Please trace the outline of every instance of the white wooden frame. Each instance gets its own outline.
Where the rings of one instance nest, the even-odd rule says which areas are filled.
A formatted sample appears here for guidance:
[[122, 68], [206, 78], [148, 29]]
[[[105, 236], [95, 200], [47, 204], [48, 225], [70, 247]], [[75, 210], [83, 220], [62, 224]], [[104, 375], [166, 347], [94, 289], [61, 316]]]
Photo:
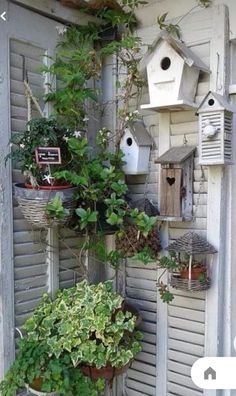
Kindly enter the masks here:
[[[207, 216], [207, 236], [209, 241], [218, 250], [218, 254], [214, 256], [214, 260], [212, 266], [212, 286], [208, 291], [206, 295], [206, 319], [205, 342], [205, 356], [223, 356], [224, 331], [225, 315], [226, 313], [224, 303], [224, 272], [225, 266], [230, 266], [230, 263], [225, 262], [226, 251], [227, 219], [226, 211], [227, 205], [227, 198], [228, 176], [229, 168], [221, 166], [208, 166], [208, 193]], [[229, 72], [230, 68], [229, 47], [229, 19], [227, 6], [222, 5], [214, 7], [213, 30], [211, 44], [211, 53], [210, 58], [211, 66], [210, 89], [222, 95], [228, 94], [229, 88]], [[214, 396], [222, 394], [220, 390], [204, 390], [204, 396]]]

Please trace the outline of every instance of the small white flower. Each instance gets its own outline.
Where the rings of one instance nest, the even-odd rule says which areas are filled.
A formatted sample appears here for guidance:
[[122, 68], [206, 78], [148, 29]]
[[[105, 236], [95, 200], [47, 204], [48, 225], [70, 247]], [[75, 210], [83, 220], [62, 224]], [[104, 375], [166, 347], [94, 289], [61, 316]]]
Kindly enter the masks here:
[[25, 146], [22, 142], [20, 145], [20, 148], [24, 149], [25, 147]]
[[46, 180], [48, 184], [52, 184], [55, 178], [49, 174], [50, 175], [44, 175], [43, 181], [44, 180]]
[[85, 122], [89, 121], [89, 119], [86, 115], [83, 120], [83, 122]]
[[136, 110], [132, 113], [135, 114], [140, 114], [138, 110]]
[[81, 131], [75, 131], [73, 135], [74, 136], [77, 138], [81, 137]]
[[125, 121], [129, 121], [129, 117], [127, 115], [125, 118]]
[[59, 35], [64, 35], [67, 31], [67, 27], [65, 26], [57, 26], [55, 27]]
[[67, 136], [63, 136], [63, 138], [62, 139], [66, 142], [68, 142], [69, 138]]

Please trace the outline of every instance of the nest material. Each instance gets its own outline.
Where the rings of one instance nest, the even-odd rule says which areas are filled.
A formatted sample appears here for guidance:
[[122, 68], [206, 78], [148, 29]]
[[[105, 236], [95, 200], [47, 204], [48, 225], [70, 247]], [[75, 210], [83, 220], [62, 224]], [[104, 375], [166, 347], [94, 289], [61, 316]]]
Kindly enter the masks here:
[[209, 243], [203, 238], [197, 234], [193, 232], [188, 232], [181, 237], [177, 239], [171, 244], [165, 250], [177, 252], [182, 252], [186, 253], [190, 255], [197, 254], [213, 254], [217, 252], [217, 250]]
[[133, 225], [129, 225], [126, 229], [125, 237], [121, 238], [116, 237], [116, 248], [126, 255], [127, 257], [131, 257], [143, 250], [144, 248], [148, 248], [152, 251], [154, 256], [157, 257], [159, 253], [162, 249], [159, 237], [159, 231], [157, 226], [149, 233], [147, 237], [145, 237], [139, 232], [137, 227]]

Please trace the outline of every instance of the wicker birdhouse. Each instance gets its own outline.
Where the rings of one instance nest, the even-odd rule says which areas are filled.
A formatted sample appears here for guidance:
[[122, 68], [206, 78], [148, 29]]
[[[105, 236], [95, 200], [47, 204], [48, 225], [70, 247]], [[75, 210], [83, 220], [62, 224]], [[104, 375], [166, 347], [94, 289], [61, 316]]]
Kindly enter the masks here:
[[[207, 290], [210, 286], [210, 280], [208, 268], [205, 255], [211, 255], [217, 252], [215, 248], [203, 238], [194, 232], [188, 232], [176, 240], [165, 249], [169, 251], [177, 254], [175, 261], [176, 260], [177, 265], [174, 272], [170, 273], [170, 283], [172, 287], [183, 290], [194, 291]], [[185, 260], [187, 255], [187, 261]]]
[[123, 168], [125, 174], [130, 175], [144, 174], [148, 173], [150, 151], [152, 144], [152, 139], [144, 125], [140, 120], [135, 122], [130, 122], [125, 129], [124, 135], [123, 135], [120, 143], [120, 147], [124, 154], [124, 160], [126, 163]]
[[173, 147], [166, 152], [154, 162], [161, 164], [160, 176], [160, 217], [162, 220], [177, 221], [190, 221], [192, 218], [192, 210], [193, 180], [193, 160], [195, 148], [190, 146], [183, 146], [179, 147]]
[[223, 96], [210, 91], [206, 96], [198, 108], [197, 113], [199, 116], [199, 165], [206, 165], [232, 164], [232, 145], [233, 123], [233, 113], [235, 109], [231, 106]]
[[180, 41], [175, 39], [166, 32], [162, 31], [147, 54], [140, 66], [142, 72], [147, 74], [149, 92], [150, 100], [150, 104], [141, 105], [141, 109], [151, 109], [159, 111], [190, 109], [198, 106], [194, 102], [200, 70], [201, 71], [209, 72], [208, 67], [187, 47]]

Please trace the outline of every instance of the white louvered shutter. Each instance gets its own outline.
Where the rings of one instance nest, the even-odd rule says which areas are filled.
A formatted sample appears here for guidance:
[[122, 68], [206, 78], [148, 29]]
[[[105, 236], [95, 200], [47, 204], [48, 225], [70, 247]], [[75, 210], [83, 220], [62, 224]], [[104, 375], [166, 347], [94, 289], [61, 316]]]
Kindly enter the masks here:
[[126, 301], [132, 305], [138, 308], [142, 317], [142, 321], [140, 325], [140, 330], [143, 332], [144, 336], [142, 344], [143, 349], [136, 357], [128, 371], [125, 380], [125, 395], [130, 396], [156, 396], [156, 357], [157, 347], [156, 343], [157, 339], [156, 335], [157, 333], [157, 303], [157, 291], [156, 287], [157, 275], [156, 265], [150, 265], [145, 266], [138, 262], [134, 262], [133, 260], [128, 260], [126, 267]]

